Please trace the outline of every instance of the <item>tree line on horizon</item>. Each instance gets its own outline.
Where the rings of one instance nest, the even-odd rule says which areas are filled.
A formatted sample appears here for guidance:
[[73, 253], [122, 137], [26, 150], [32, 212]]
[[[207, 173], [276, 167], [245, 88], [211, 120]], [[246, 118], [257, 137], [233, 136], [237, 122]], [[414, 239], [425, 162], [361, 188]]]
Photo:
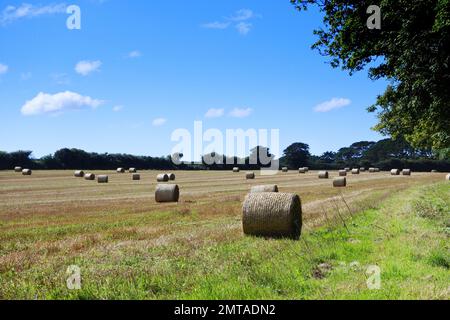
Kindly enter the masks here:
[[[279, 160], [280, 167], [285, 166], [293, 170], [306, 166], [312, 169], [320, 169], [335, 170], [347, 167], [377, 167], [384, 170], [409, 168], [416, 171], [425, 171], [436, 170], [450, 172], [450, 158], [448, 154], [443, 155], [434, 153], [431, 149], [421, 149], [413, 148], [405, 139], [398, 139], [394, 140], [389, 138], [377, 142], [369, 141], [361, 141], [340, 149], [336, 152], [328, 151], [319, 156], [311, 154], [309, 145], [301, 142], [293, 143], [283, 151], [283, 156], [278, 159], [271, 155], [269, 148], [261, 146], [256, 147], [251, 150], [249, 156], [242, 158], [235, 157], [231, 158], [223, 155], [212, 153], [203, 156], [202, 163], [183, 162], [178, 165], [174, 164], [171, 155], [164, 157], [138, 156], [126, 154], [90, 153], [82, 150], [65, 148], [57, 151], [53, 154], [36, 159], [32, 157], [32, 151], [0, 152], [0, 170], [10, 170], [17, 166], [33, 169], [60, 170], [114, 170], [119, 167], [129, 168], [133, 167], [143, 170], [229, 170], [237, 166], [244, 170], [257, 170], [263, 167], [268, 167], [266, 159]], [[177, 156], [182, 160], [183, 154]], [[264, 161], [260, 159], [262, 154], [264, 157]], [[211, 159], [216, 160], [210, 165]]]

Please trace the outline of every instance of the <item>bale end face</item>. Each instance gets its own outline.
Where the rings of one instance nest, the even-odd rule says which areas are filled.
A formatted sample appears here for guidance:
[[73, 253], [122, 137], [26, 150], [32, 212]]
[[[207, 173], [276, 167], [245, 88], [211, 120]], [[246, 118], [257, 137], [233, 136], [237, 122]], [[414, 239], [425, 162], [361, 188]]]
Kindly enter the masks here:
[[255, 179], [255, 174], [252, 172], [247, 172], [246, 175], [246, 179], [249, 180]]
[[278, 186], [276, 185], [259, 185], [261, 186], [256, 186], [252, 187], [250, 193], [258, 193], [271, 192], [275, 192], [275, 193], [279, 192]]
[[346, 187], [347, 185], [346, 177], [341, 177], [339, 178], [335, 178], [333, 182], [333, 187]]
[[109, 181], [109, 177], [106, 175], [99, 175], [97, 179], [98, 183], [108, 183]]
[[263, 237], [284, 238], [289, 238], [298, 240], [301, 234], [302, 224], [302, 218], [301, 201], [298, 195], [283, 193], [251, 193], [246, 196], [243, 205], [243, 228], [244, 234]]
[[170, 184], [161, 184], [163, 185], [158, 185], [156, 186], [155, 197], [155, 201], [159, 203], [172, 202], [178, 202], [179, 200], [179, 189], [178, 185]]
[[136, 174], [136, 173], [132, 175], [132, 179], [133, 181], [137, 181], [140, 180], [140, 174]]

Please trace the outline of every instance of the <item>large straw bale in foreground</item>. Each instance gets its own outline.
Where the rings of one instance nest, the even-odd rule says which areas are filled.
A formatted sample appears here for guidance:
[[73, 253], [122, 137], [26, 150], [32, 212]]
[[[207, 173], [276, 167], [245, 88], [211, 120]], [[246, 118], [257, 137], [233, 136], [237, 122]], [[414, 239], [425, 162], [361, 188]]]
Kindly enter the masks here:
[[299, 239], [301, 233], [302, 223], [302, 218], [301, 201], [298, 195], [285, 193], [251, 193], [246, 196], [243, 205], [243, 229], [245, 234], [250, 235], [266, 237], [286, 238]]

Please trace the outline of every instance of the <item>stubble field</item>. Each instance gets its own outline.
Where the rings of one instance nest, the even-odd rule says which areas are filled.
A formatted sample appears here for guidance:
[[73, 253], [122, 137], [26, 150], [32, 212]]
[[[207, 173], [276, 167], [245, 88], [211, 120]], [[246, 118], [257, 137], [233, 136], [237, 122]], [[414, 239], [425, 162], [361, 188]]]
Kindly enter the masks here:
[[[315, 290], [297, 280], [310, 277], [310, 270], [302, 270], [300, 263], [294, 275], [282, 267], [282, 257], [277, 257], [282, 251], [294, 255], [304, 255], [309, 246], [306, 241], [270, 240], [243, 236], [241, 221], [241, 204], [252, 185], [277, 184], [282, 192], [296, 193], [301, 196], [303, 211], [303, 234], [308, 235], [325, 226], [338, 225], [362, 211], [376, 208], [379, 203], [400, 192], [414, 187], [432, 185], [443, 180], [444, 174], [414, 173], [411, 177], [393, 176], [386, 172], [348, 175], [348, 188], [332, 188], [332, 178], [339, 174], [331, 171], [331, 179], [319, 180], [316, 172], [301, 174], [295, 172], [283, 173], [273, 176], [257, 176], [255, 180], [245, 180], [245, 172], [237, 173], [217, 171], [192, 172], [188, 171], [175, 172], [181, 195], [179, 204], [157, 204], [154, 199], [157, 171], [141, 171], [141, 181], [131, 181], [131, 174], [101, 171], [94, 173], [109, 175], [109, 184], [104, 184], [73, 177], [73, 171], [35, 171], [31, 177], [9, 171], [0, 173], [0, 299], [92, 299], [226, 298], [303, 298]], [[81, 267], [82, 290], [69, 290], [66, 285], [66, 271], [71, 264]]]

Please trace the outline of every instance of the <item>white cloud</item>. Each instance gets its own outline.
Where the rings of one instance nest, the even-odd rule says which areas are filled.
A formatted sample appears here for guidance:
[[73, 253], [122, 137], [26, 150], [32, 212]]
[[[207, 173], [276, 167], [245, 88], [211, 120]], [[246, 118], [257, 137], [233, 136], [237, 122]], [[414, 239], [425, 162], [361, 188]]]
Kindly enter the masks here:
[[324, 102], [316, 106], [314, 109], [315, 112], [319, 112], [323, 113], [342, 108], [351, 104], [351, 100], [344, 98], [332, 98], [331, 100], [327, 101]]
[[116, 105], [118, 106], [114, 106], [112, 110], [115, 112], [121, 112], [119, 111], [123, 110], [124, 107], [121, 105]]
[[0, 75], [7, 73], [9, 68], [7, 65], [0, 63]]
[[243, 22], [239, 22], [236, 26], [236, 28], [241, 35], [246, 35], [250, 32], [252, 25], [251, 23]]
[[158, 118], [153, 120], [152, 125], [156, 127], [163, 126], [167, 121], [167, 119], [163, 118]]
[[77, 93], [68, 91], [62, 92], [53, 95], [41, 92], [31, 100], [26, 102], [21, 109], [21, 113], [26, 116], [45, 114], [53, 114], [62, 112], [66, 110], [70, 110], [88, 108], [96, 108], [102, 104], [103, 100], [94, 99], [88, 96], [83, 96]]
[[249, 108], [236, 108], [232, 110], [229, 115], [232, 117], [237, 118], [244, 118], [250, 116], [253, 111], [253, 109]]
[[223, 116], [225, 112], [225, 110], [224, 109], [220, 109], [210, 108], [205, 115], [205, 118], [218, 118]]
[[241, 9], [237, 11], [236, 12], [230, 19], [230, 20], [235, 21], [245, 21], [255, 17], [255, 15], [253, 11], [249, 9]]
[[239, 34], [243, 35], [247, 35], [250, 31], [253, 25], [253, 24], [247, 21], [256, 18], [261, 17], [260, 15], [256, 14], [250, 9], [241, 9], [237, 11], [236, 10], [235, 14], [228, 18], [225, 18], [224, 21], [218, 21], [207, 23], [202, 25], [204, 28], [221, 30], [226, 29], [231, 25], [234, 25]]
[[94, 61], [90, 61], [85, 60], [85, 61], [79, 61], [75, 67], [75, 71], [83, 76], [87, 76], [88, 75], [92, 72], [96, 71], [101, 67], [102, 63], [102, 62], [98, 60]]
[[46, 15], [65, 13], [67, 5], [63, 3], [43, 6], [41, 5], [33, 5], [24, 3], [17, 7], [10, 5], [3, 9], [0, 13], [0, 25], [5, 25], [13, 22], [20, 19], [36, 17]]
[[137, 58], [142, 56], [142, 53], [140, 51], [136, 50], [134, 51], [133, 51], [128, 54], [128, 58]]
[[229, 22], [224, 22], [214, 21], [216, 22], [207, 23], [202, 25], [203, 28], [212, 29], [214, 29], [223, 30], [228, 28], [230, 24]]

